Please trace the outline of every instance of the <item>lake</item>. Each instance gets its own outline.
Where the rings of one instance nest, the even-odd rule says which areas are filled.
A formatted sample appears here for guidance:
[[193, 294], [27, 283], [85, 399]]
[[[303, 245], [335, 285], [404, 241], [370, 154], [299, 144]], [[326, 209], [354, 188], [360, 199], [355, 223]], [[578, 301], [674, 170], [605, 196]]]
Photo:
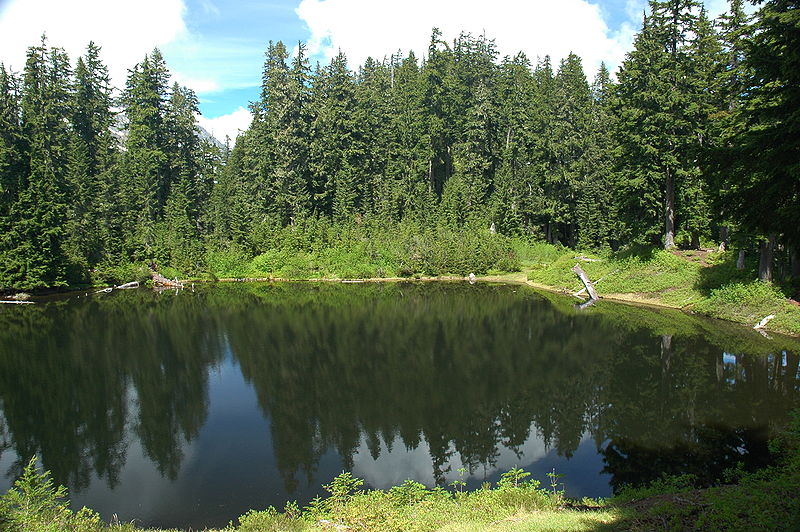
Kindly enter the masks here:
[[464, 479], [470, 488], [497, 481], [501, 473], [518, 465], [549, 487], [548, 472], [557, 472], [568, 496], [607, 497], [622, 485], [646, 482], [666, 473], [691, 473], [709, 485], [741, 461], [748, 470], [768, 463], [767, 440], [800, 403], [800, 340], [777, 336], [769, 340], [749, 328], [670, 311], [601, 302], [583, 311], [575, 309], [576, 299], [518, 286], [447, 282], [373, 284], [255, 283], [199, 285], [192, 290], [156, 292], [144, 289], [65, 297], [34, 305], [5, 305], [0, 308], [0, 490], [6, 491], [29, 458], [36, 454], [58, 482], [68, 486], [73, 507], [89, 506], [105, 518], [163, 527], [223, 526], [251, 508], [282, 507], [288, 499], [305, 505], [344, 469], [365, 480], [368, 487], [387, 488], [410, 477], [431, 486]]

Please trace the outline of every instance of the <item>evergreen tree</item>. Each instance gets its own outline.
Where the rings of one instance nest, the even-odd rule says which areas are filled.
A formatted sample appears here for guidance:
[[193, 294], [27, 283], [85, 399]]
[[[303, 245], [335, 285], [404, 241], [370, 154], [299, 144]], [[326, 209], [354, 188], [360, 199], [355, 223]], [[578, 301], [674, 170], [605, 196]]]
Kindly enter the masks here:
[[426, 217], [434, 211], [435, 201], [434, 189], [430, 179], [431, 143], [423, 101], [425, 88], [423, 74], [417, 62], [416, 56], [411, 52], [402, 60], [399, 55], [393, 57], [390, 66], [390, 104], [388, 121], [384, 127], [387, 131], [387, 142], [386, 151], [388, 155], [387, 168], [380, 187], [381, 191], [382, 211], [397, 221], [406, 216]]
[[500, 155], [497, 170], [494, 178], [495, 186], [492, 198], [492, 221], [495, 222], [498, 230], [505, 233], [518, 233], [523, 231], [523, 220], [521, 207], [525, 184], [531, 177], [527, 175], [532, 142], [531, 133], [533, 90], [533, 79], [530, 62], [524, 54], [520, 53], [512, 58], [506, 57], [503, 61], [499, 72], [497, 84], [499, 115], [498, 119], [499, 151]]
[[171, 177], [167, 137], [164, 119], [168, 98], [167, 92], [169, 73], [159, 50], [155, 49], [151, 54], [130, 70], [122, 100], [127, 118], [127, 134], [122, 169], [124, 180], [120, 185], [121, 193], [120, 202], [124, 205], [123, 210], [125, 250], [133, 258], [166, 260], [165, 250], [157, 247], [156, 224], [162, 219]]
[[172, 87], [170, 97], [165, 110], [164, 125], [166, 132], [166, 148], [170, 171], [169, 181], [170, 185], [164, 210], [165, 236], [170, 254], [170, 263], [174, 266], [191, 271], [196, 271], [202, 261], [200, 239], [203, 232], [200, 224], [201, 212], [206, 207], [203, 200], [207, 195], [208, 184], [204, 181], [200, 168], [201, 162], [200, 142], [197, 132], [196, 115], [198, 111], [198, 101], [193, 91], [174, 83]]
[[68, 283], [69, 263], [64, 247], [65, 227], [68, 196], [66, 171], [70, 138], [68, 126], [70, 94], [70, 70], [68, 58], [62, 49], [48, 47], [43, 36], [40, 46], [28, 48], [21, 102], [21, 119], [22, 131], [29, 143], [29, 174], [27, 182], [20, 185], [18, 198], [11, 208], [9, 216], [11, 222], [8, 232], [4, 234], [1, 247], [6, 253], [0, 268], [0, 277], [5, 284], [23, 289], [64, 286]]
[[552, 218], [547, 209], [546, 194], [549, 180], [555, 170], [556, 160], [554, 139], [551, 133], [555, 119], [555, 80], [549, 55], [538, 62], [533, 74], [533, 83], [532, 98], [530, 102], [530, 142], [526, 164], [524, 192], [521, 198], [522, 208], [529, 230], [533, 232], [541, 228], [547, 241], [553, 243], [556, 239], [556, 232], [551, 222]]
[[309, 212], [308, 163], [310, 117], [308, 107], [309, 69], [303, 46], [299, 47], [298, 54], [291, 69], [287, 66], [288, 53], [283, 43], [269, 44], [263, 75], [261, 99], [256, 117], [255, 138], [259, 170], [258, 201], [273, 217], [273, 222], [283, 225], [303, 217]]
[[18, 80], [12, 73], [7, 71], [4, 65], [0, 62], [0, 232], [6, 232], [5, 223], [11, 223], [8, 218], [11, 207], [17, 200], [20, 188], [26, 184], [25, 177], [27, 173], [26, 156], [27, 147], [22, 130]]
[[746, 41], [746, 66], [748, 70], [747, 83], [737, 115], [735, 129], [731, 132], [722, 157], [727, 177], [723, 191], [722, 203], [747, 227], [769, 237], [762, 254], [761, 279], [772, 279], [772, 251], [777, 234], [784, 233], [787, 244], [796, 248], [800, 243], [800, 232], [797, 222], [800, 217], [800, 141], [800, 119], [797, 111], [800, 107], [800, 10], [797, 2], [786, 0], [773, 0], [765, 3], [759, 11], [753, 36]]
[[591, 120], [583, 167], [583, 175], [579, 175], [576, 181], [579, 193], [576, 201], [575, 212], [575, 221], [577, 229], [577, 245], [582, 248], [601, 248], [618, 241], [615, 237], [618, 222], [614, 198], [615, 194], [613, 178], [614, 170], [614, 152], [615, 148], [613, 135], [614, 127], [611, 107], [613, 92], [613, 86], [606, 65], [602, 63], [592, 85]]
[[74, 258], [88, 266], [97, 264], [111, 248], [111, 224], [109, 190], [115, 185], [112, 180], [115, 162], [116, 143], [111, 130], [114, 116], [111, 110], [112, 100], [111, 88], [107, 69], [99, 58], [100, 48], [90, 41], [84, 57], [79, 58], [75, 70], [71, 121], [74, 134], [71, 138], [68, 167], [68, 174], [71, 200], [69, 206], [68, 221], [69, 247]]
[[571, 53], [562, 61], [555, 78], [555, 87], [552, 128], [550, 133], [554, 148], [553, 152], [554, 164], [545, 180], [545, 211], [549, 218], [547, 224], [552, 227], [551, 234], [556, 233], [554, 238], [574, 247], [576, 243], [575, 211], [578, 199], [585, 192], [579, 184], [588, 171], [586, 156], [591, 132], [591, 96], [589, 86], [586, 80], [580, 58]]
[[692, 0], [673, 0], [666, 2], [650, 1], [651, 15], [645, 18], [642, 30], [635, 39], [633, 51], [628, 54], [619, 73], [617, 112], [620, 116], [618, 131], [620, 142], [620, 189], [622, 193], [622, 211], [631, 237], [653, 243], [658, 241], [659, 233], [663, 234], [663, 245], [667, 250], [675, 245], [676, 221], [676, 211], [676, 197], [685, 196], [684, 211], [691, 206], [691, 191], [698, 188], [699, 172], [695, 159], [697, 131], [700, 114], [694, 97], [690, 69], [691, 58], [689, 45], [691, 36], [697, 32], [696, 3]]
[[313, 180], [316, 184], [315, 199], [320, 212], [341, 220], [348, 219], [361, 210], [364, 188], [360, 164], [363, 157], [360, 139], [356, 136], [358, 129], [355, 122], [356, 98], [355, 80], [348, 68], [345, 56], [340, 52], [326, 68], [318, 70], [313, 87], [314, 112], [312, 153], [313, 161]]

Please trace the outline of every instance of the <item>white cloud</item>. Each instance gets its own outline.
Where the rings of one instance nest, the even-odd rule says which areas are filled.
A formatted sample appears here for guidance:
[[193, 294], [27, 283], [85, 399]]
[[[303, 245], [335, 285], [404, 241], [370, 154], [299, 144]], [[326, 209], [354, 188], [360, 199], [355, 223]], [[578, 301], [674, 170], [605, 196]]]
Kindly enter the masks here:
[[400, 49], [405, 53], [412, 48], [419, 58], [427, 52], [432, 27], [440, 28], [446, 41], [451, 41], [462, 31], [495, 39], [501, 57], [523, 51], [531, 60], [550, 54], [555, 65], [572, 51], [582, 57], [586, 72], [590, 77], [604, 60], [612, 69], [622, 60], [632, 41], [633, 28], [611, 30], [602, 17], [599, 7], [584, 0], [531, 0], [524, 2], [517, 0], [495, 0], [491, 3], [460, 0], [405, 0], [401, 1], [379, 0], [303, 0], [295, 11], [310, 29], [309, 52], [330, 58], [340, 49], [347, 55], [351, 68], [358, 66], [369, 56], [388, 56]]
[[178, 72], [174, 72], [172, 78], [176, 82], [182, 86], [190, 88], [197, 94], [208, 94], [210, 93], [219, 92], [222, 88], [219, 82], [215, 79], [188, 77]]
[[38, 44], [41, 34], [46, 33], [50, 45], [63, 47], [73, 61], [85, 52], [86, 46], [91, 39], [102, 48], [101, 58], [108, 67], [114, 83], [122, 87], [127, 74], [127, 69], [131, 68], [156, 46], [162, 46], [188, 33], [183, 18], [185, 7], [183, 0], [138, 0], [134, 2], [123, 0], [11, 0], [0, 14], [0, 61], [20, 72], [24, 67], [26, 50], [30, 46]]
[[[410, 478], [427, 485], [432, 486], [435, 482], [433, 463], [428, 443], [423, 440], [415, 449], [407, 449], [399, 438], [395, 438], [391, 446], [391, 452], [385, 441], [380, 441], [380, 452], [377, 460], [372, 457], [366, 439], [362, 436], [361, 443], [353, 455], [353, 472], [355, 476], [365, 479], [371, 486], [380, 489], [386, 489], [399, 484]], [[469, 478], [485, 478], [497, 470], [505, 471], [518, 466], [528, 466], [545, 457], [548, 451], [542, 438], [532, 425], [529, 438], [517, 449], [518, 453], [504, 446], [500, 446], [492, 466], [486, 465], [470, 474]], [[460, 478], [458, 469], [464, 466], [451, 441], [450, 451], [452, 455], [444, 465], [444, 469], [450, 469], [443, 475], [447, 483]]]
[[226, 135], [230, 137], [232, 144], [239, 132], [247, 129], [252, 121], [252, 115], [245, 107], [239, 107], [235, 112], [210, 119], [201, 115], [197, 117], [199, 125], [205, 129], [223, 143]]

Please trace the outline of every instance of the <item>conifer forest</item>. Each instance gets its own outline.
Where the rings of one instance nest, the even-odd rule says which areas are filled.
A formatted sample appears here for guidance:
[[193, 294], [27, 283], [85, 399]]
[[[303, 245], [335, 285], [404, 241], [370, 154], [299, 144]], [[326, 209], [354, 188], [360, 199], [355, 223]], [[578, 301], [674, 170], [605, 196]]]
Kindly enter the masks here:
[[[45, 37], [29, 48], [22, 73], [0, 66], [0, 288], [27, 290], [90, 284], [95, 273], [134, 263], [173, 267], [189, 275], [206, 270], [208, 261], [230, 252], [251, 257], [288, 245], [299, 251], [338, 242], [342, 233], [358, 238], [391, 239], [406, 233], [409, 261], [414, 257], [413, 244], [428, 235], [489, 235], [493, 238], [533, 238], [578, 249], [724, 246], [759, 258], [759, 276], [800, 277], [800, 4], [791, 0], [758, 1], [755, 16], [746, 15], [742, 0], [732, 0], [726, 13], [712, 20], [695, 0], [652, 0], [632, 48], [616, 73], [603, 66], [587, 78], [581, 58], [572, 54], [556, 64], [532, 50], [501, 58], [491, 36], [463, 34], [450, 43], [434, 28], [425, 57], [403, 52], [351, 66], [342, 52], [325, 65], [312, 65], [303, 46], [271, 41], [266, 49], [260, 97], [250, 104], [253, 124], [236, 138], [218, 142], [198, 131], [198, 99], [191, 90], [171, 81], [170, 71], [158, 48], [130, 68], [124, 88], [112, 88], [100, 43], [91, 43], [76, 61]], [[491, 237], [463, 237], [478, 248]]]

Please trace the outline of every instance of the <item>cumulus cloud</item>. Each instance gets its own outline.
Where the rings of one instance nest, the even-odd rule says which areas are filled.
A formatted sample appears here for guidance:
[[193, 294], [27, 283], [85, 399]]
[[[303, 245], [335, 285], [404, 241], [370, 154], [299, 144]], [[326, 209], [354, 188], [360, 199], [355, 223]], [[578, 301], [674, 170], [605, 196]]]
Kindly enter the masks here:
[[252, 116], [248, 109], [240, 106], [237, 110], [229, 114], [210, 119], [202, 116], [198, 116], [198, 124], [220, 141], [224, 142], [226, 135], [230, 137], [232, 144], [236, 138], [240, 131], [246, 130], [249, 126], [252, 120]]
[[108, 67], [115, 85], [120, 86], [124, 84], [128, 69], [138, 62], [156, 46], [162, 46], [179, 38], [187, 33], [183, 17], [185, 10], [184, 0], [138, 0], [134, 2], [122, 0], [10, 0], [0, 12], [0, 60], [17, 72], [24, 68], [27, 47], [38, 44], [42, 34], [46, 33], [50, 45], [63, 47], [73, 61], [84, 52], [90, 39], [102, 47], [101, 58]]
[[598, 6], [585, 0], [531, 0], [524, 2], [517, 0], [495, 0], [489, 3], [458, 0], [302, 0], [296, 11], [310, 31], [309, 51], [329, 59], [341, 49], [348, 57], [351, 67], [360, 66], [368, 56], [382, 58], [401, 50], [405, 53], [411, 48], [419, 58], [427, 52], [432, 27], [440, 27], [446, 40], [450, 41], [463, 31], [496, 39], [500, 56], [513, 55], [522, 50], [532, 59], [550, 54], [555, 65], [572, 51], [582, 57], [586, 71], [590, 76], [603, 60], [613, 68], [621, 62], [632, 41], [634, 30], [631, 26], [609, 29]]

